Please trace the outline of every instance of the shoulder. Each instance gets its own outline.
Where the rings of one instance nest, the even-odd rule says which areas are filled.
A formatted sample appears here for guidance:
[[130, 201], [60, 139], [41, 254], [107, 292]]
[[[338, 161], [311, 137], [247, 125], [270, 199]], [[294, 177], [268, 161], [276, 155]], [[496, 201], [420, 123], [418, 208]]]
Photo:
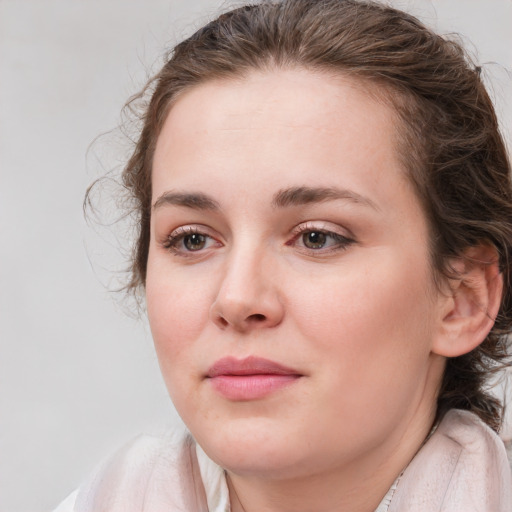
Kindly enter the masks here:
[[448, 512], [457, 512], [461, 510], [479, 512], [490, 510], [497, 512], [508, 512], [512, 505], [512, 478], [504, 445], [500, 438], [475, 415], [467, 411], [451, 410], [446, 415], [435, 432], [414, 458], [402, 475], [389, 512], [399, 512], [407, 510], [422, 512], [441, 510]]
[[76, 490], [73, 492], [63, 501], [60, 504], [53, 512], [73, 512], [78, 492], [78, 490]]
[[185, 430], [161, 435], [140, 435], [112, 456], [105, 460], [80, 487], [61, 504], [54, 512], [96, 512], [101, 511], [118, 512], [165, 510], [171, 512], [185, 510], [192, 512], [203, 508], [204, 491], [197, 459], [195, 442]]

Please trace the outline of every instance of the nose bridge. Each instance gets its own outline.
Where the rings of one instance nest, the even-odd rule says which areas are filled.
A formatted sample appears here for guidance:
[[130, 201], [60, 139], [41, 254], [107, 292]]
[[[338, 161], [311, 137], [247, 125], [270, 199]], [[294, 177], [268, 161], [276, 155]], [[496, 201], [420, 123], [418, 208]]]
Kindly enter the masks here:
[[239, 330], [246, 330], [253, 327], [259, 327], [275, 325], [281, 321], [283, 310], [277, 283], [273, 278], [275, 266], [271, 251], [262, 243], [257, 243], [253, 240], [241, 240], [234, 245], [225, 261], [217, 295], [212, 306], [212, 318], [221, 327], [231, 326]]

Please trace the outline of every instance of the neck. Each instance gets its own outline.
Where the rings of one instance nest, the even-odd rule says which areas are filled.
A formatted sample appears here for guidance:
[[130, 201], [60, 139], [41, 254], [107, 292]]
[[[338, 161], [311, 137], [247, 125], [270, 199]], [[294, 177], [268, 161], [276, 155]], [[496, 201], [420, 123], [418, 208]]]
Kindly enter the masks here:
[[395, 433], [380, 448], [371, 450], [364, 456], [326, 471], [307, 475], [294, 475], [288, 478], [278, 479], [271, 479], [256, 475], [239, 475], [228, 472], [228, 484], [230, 495], [232, 512], [338, 512], [342, 510], [348, 512], [374, 512], [393, 483], [421, 447], [431, 428], [434, 418], [434, 411], [429, 411], [419, 423], [424, 426], [409, 425], [403, 432]]

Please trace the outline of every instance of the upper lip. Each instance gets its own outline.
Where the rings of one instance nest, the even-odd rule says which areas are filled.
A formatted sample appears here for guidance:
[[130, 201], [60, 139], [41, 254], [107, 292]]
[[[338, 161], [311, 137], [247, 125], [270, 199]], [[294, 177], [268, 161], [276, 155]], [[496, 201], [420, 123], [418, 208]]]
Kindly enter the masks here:
[[214, 363], [209, 369], [206, 376], [210, 378], [221, 376], [229, 376], [264, 375], [272, 374], [277, 375], [301, 375], [300, 372], [273, 361], [267, 359], [251, 356], [243, 359], [239, 359], [230, 356], [222, 358]]

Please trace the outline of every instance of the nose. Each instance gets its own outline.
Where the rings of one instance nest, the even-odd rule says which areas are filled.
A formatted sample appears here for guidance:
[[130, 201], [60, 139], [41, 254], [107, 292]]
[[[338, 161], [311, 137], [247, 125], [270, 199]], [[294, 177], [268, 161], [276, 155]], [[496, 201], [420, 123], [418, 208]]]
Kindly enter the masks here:
[[284, 306], [275, 274], [275, 265], [261, 255], [253, 255], [249, 256], [240, 254], [226, 260], [216, 297], [210, 309], [210, 316], [213, 322], [221, 329], [233, 329], [240, 332], [245, 332], [257, 329], [274, 327], [281, 323], [284, 316]]

